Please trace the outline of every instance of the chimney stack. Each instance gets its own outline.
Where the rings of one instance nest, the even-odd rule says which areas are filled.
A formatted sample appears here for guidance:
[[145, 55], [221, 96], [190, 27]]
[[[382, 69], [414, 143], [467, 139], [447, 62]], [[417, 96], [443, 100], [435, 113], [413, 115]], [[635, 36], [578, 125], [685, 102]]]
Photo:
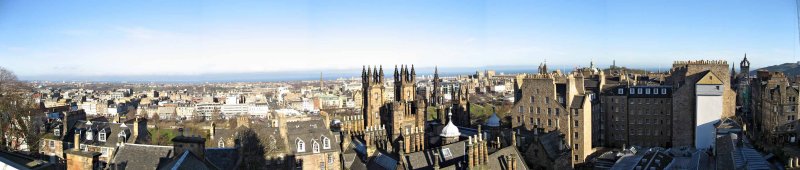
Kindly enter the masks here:
[[212, 122], [211, 125], [209, 135], [210, 133], [210, 139], [212, 139], [212, 141], [215, 137], [215, 127], [216, 127], [214, 122]]
[[473, 140], [472, 136], [470, 136], [468, 137], [467, 148], [468, 169], [472, 169], [474, 165], [475, 159], [475, 150], [473, 146]]
[[512, 138], [511, 145], [516, 147], [517, 145], [517, 143], [516, 132], [512, 131]]
[[80, 137], [81, 137], [80, 133], [75, 133], [74, 136], [74, 145], [73, 149], [76, 151], [79, 151], [80, 149]]
[[135, 138], [138, 138], [139, 134], [139, 129], [140, 120], [138, 116], [136, 116], [134, 121], [133, 123], [133, 127], [132, 131], [133, 135], [131, 136], [135, 137], [134, 140], [135, 142]]
[[439, 170], [440, 166], [439, 168], [439, 154], [438, 152], [434, 152], [434, 167], [433, 165], [434, 170]]

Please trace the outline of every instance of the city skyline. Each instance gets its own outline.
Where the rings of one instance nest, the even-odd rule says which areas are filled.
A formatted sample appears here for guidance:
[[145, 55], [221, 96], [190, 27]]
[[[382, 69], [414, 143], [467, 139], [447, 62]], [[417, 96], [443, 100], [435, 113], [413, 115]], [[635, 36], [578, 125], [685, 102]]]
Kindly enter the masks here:
[[59, 2], [3, 1], [0, 5], [0, 35], [0, 65], [14, 71], [23, 79], [64, 79], [66, 75], [89, 79], [97, 77], [198, 76], [220, 74], [238, 74], [306, 71], [346, 71], [358, 69], [363, 65], [378, 65], [391, 66], [397, 63], [415, 64], [420, 68], [443, 67], [488, 68], [495, 67], [528, 67], [532, 70], [545, 59], [551, 66], [563, 68], [589, 65], [581, 61], [593, 60], [598, 66], [608, 66], [615, 60], [617, 65], [635, 68], [669, 68], [673, 60], [716, 59], [738, 61], [747, 52], [755, 68], [797, 61], [797, 17], [794, 1], [778, 1], [771, 4], [748, 1], [702, 1], [615, 2], [597, 1], [584, 2], [502, 1], [377, 2], [281, 1], [260, 2], [244, 1], [229, 3], [206, 1], [171, 1], [160, 4], [144, 2], [103, 2], [99, 1]]

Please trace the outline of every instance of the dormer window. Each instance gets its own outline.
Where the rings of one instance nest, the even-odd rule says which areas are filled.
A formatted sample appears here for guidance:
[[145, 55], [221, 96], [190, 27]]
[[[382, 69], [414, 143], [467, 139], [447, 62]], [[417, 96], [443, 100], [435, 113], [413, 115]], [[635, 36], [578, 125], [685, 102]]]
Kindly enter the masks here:
[[122, 139], [121, 140], [121, 142], [125, 142], [123, 141], [127, 140], [127, 135], [124, 131], [120, 131], [119, 135], [118, 133], [118, 138]]
[[56, 136], [60, 136], [61, 134], [61, 129], [60, 128], [56, 128], [55, 130], [54, 128], [54, 135]]
[[220, 139], [218, 142], [218, 147], [220, 148], [224, 148], [225, 146], [224, 140]]
[[104, 129], [99, 132], [98, 140], [102, 142], [105, 142], [106, 140], [106, 130]]
[[93, 140], [93, 131], [91, 130], [87, 130], [86, 140]]
[[330, 143], [330, 139], [326, 137], [323, 136], [323, 149], [330, 149], [331, 147]]
[[319, 153], [320, 151], [320, 147], [318, 142], [317, 141], [313, 141], [312, 148], [313, 153]]
[[297, 139], [296, 144], [297, 142], [296, 146], [297, 144], [297, 149], [296, 147], [297, 152], [305, 152], [305, 145], [304, 141], [300, 140], [302, 139]]

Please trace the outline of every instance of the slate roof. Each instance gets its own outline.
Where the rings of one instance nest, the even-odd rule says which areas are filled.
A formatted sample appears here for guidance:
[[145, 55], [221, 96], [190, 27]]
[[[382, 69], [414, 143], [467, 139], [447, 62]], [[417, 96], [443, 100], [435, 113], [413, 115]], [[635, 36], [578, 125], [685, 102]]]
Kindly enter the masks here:
[[154, 170], [158, 167], [159, 163], [163, 160], [168, 159], [174, 156], [173, 150], [173, 146], [144, 145], [135, 144], [126, 144], [119, 147], [115, 156], [112, 160], [112, 167], [115, 169], [126, 170], [124, 169], [139, 170], [145, 170], [150, 169]]
[[528, 168], [525, 162], [525, 159], [522, 154], [518, 151], [516, 147], [512, 146], [508, 146], [506, 147], [501, 149], [489, 155], [488, 156], [488, 161], [486, 165], [488, 169], [501, 169], [507, 165], [506, 159], [505, 156], [513, 155], [517, 157], [515, 162], [517, 169], [528, 169]]
[[[130, 143], [134, 143], [132, 131], [133, 125], [123, 124], [119, 123], [103, 122], [99, 122], [79, 121], [75, 124], [75, 128], [69, 132], [68, 136], [72, 136], [67, 142], [73, 142], [74, 134], [79, 132], [81, 135], [80, 143], [83, 144], [95, 146], [112, 147], [116, 147], [118, 142]], [[123, 139], [118, 137], [120, 133], [124, 133], [126, 137], [124, 141], [119, 141]], [[86, 135], [89, 135], [88, 131], [92, 131], [92, 140], [87, 139]], [[105, 137], [105, 141], [101, 141], [100, 137], [104, 133]]]
[[551, 131], [553, 132], [546, 133], [539, 137], [539, 141], [543, 147], [548, 157], [552, 160], [554, 160], [559, 157], [562, 153], [560, 147], [563, 140], [560, 135], [562, 134], [556, 131]]
[[[466, 141], [460, 141], [450, 144], [446, 145], [436, 149], [428, 149], [423, 151], [406, 154], [406, 158], [403, 158], [407, 165], [414, 169], [433, 169], [432, 165], [434, 164], [434, 152], [438, 152], [439, 156], [438, 158], [440, 167], [445, 167], [460, 164], [466, 154]], [[449, 152], [451, 156], [445, 157], [444, 152]]]
[[583, 108], [583, 103], [585, 99], [585, 96], [581, 95], [577, 95], [573, 97], [573, 100], [571, 104], [570, 108], [575, 109], [579, 109]]
[[207, 160], [203, 160], [187, 150], [178, 156], [174, 158], [158, 169], [168, 169], [189, 170], [211, 170], [220, 169], [212, 164]]
[[[325, 127], [325, 123], [321, 120], [317, 119], [313, 120], [292, 122], [287, 122], [287, 136], [290, 149], [295, 155], [304, 155], [313, 154], [313, 148], [315, 141], [319, 146], [319, 153], [339, 152], [340, 150], [338, 143], [340, 143], [339, 138], [335, 137], [331, 131]], [[300, 140], [305, 144], [305, 151], [300, 152], [296, 149]], [[324, 141], [326, 138], [330, 141], [329, 148], [324, 148]]]
[[9, 152], [5, 151], [0, 151], [0, 163], [6, 164], [4, 168], [15, 169], [29, 169], [33, 170], [44, 169], [52, 169], [55, 165], [42, 160], [39, 160], [26, 156], [19, 154]]
[[211, 149], [206, 149], [205, 154], [206, 158], [213, 164], [221, 169], [235, 169], [236, 167], [236, 163], [239, 158], [239, 156], [238, 152], [236, 148], [213, 148]]

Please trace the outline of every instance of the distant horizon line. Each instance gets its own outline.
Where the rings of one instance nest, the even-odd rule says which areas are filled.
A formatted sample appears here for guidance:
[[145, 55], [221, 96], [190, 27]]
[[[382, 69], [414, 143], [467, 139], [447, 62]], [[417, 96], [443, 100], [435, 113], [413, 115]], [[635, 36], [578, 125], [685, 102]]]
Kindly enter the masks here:
[[[241, 72], [229, 72], [194, 74], [168, 74], [160, 75], [152, 74], [130, 75], [57, 75], [53, 74], [47, 75], [18, 75], [20, 80], [32, 82], [131, 82], [241, 82], [277, 82], [292, 81], [319, 80], [322, 72], [322, 78], [326, 80], [333, 80], [343, 78], [354, 78], [359, 77], [361, 73], [361, 69], [311, 69], [309, 70], [287, 71]], [[521, 65], [505, 65], [503, 66], [459, 67], [439, 67], [439, 75], [450, 76], [471, 74], [479, 71], [494, 70], [498, 74], [502, 73], [506, 74], [529, 73], [536, 72], [539, 66]], [[415, 67], [417, 75], [433, 75], [435, 67]], [[549, 70], [561, 70], [569, 73], [577, 67], [575, 66], [548, 65]], [[637, 69], [649, 71], [667, 71], [669, 67], [635, 67], [618, 66], [633, 69]], [[384, 74], [388, 77], [393, 74], [393, 68], [389, 67], [384, 69]], [[604, 69], [608, 68], [612, 65], [598, 67], [595, 65], [596, 68]], [[579, 67], [589, 67], [588, 65]]]

